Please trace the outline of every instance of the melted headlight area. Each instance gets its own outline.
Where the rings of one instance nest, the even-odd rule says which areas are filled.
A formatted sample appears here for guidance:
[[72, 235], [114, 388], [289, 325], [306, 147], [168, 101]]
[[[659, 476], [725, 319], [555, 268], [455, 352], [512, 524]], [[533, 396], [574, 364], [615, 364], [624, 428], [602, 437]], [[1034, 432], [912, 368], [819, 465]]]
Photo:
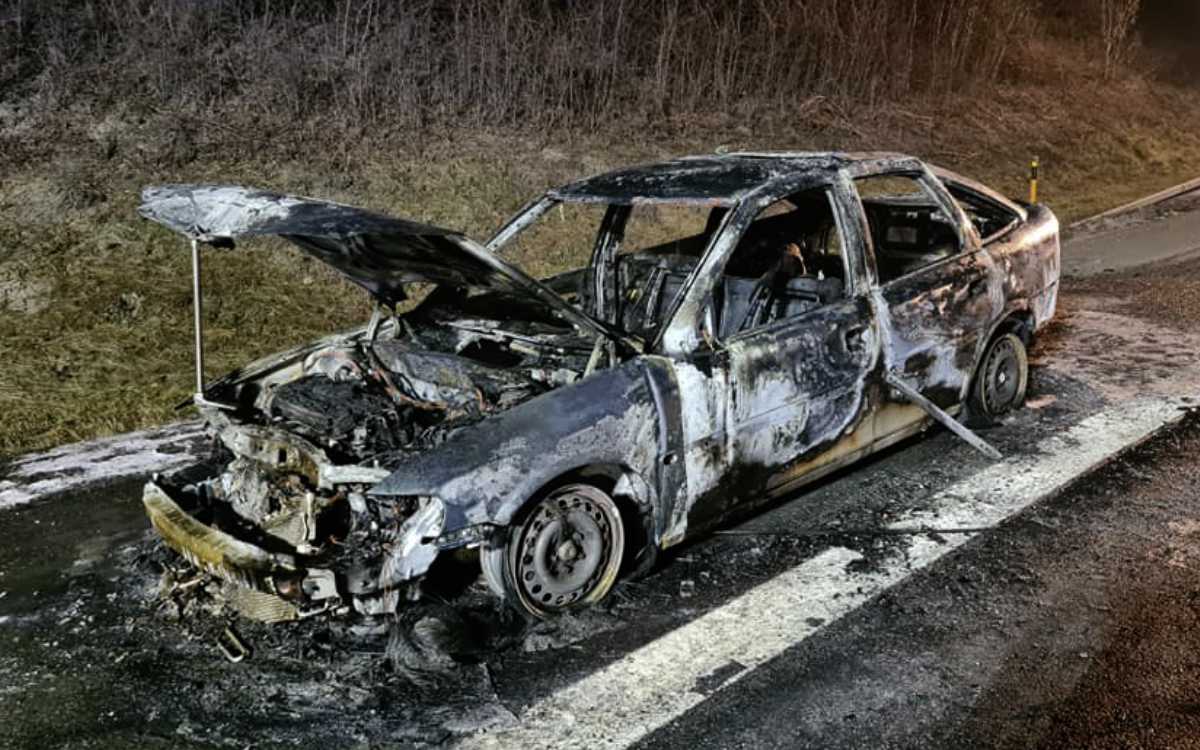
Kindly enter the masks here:
[[281, 442], [239, 433], [240, 440], [226, 440], [247, 449], [248, 454], [235, 456], [218, 476], [191, 485], [174, 486], [156, 477], [145, 486], [143, 501], [151, 523], [165, 542], [195, 568], [198, 575], [215, 581], [220, 602], [244, 617], [269, 622], [285, 621], [328, 612], [380, 615], [394, 612], [401, 602], [418, 598], [420, 581], [441, 549], [445, 512], [440, 500], [429, 497], [366, 497], [367, 484], [322, 484], [324, 465], [317, 456], [305, 455], [292, 439]]
[[556, 387], [575, 382], [588, 367], [597, 345], [564, 328], [544, 323], [443, 316], [435, 306], [420, 333], [407, 323], [395, 322], [268, 359], [211, 384], [199, 406], [213, 434], [229, 455], [219, 474], [199, 483], [178, 488], [154, 480], [143, 495], [152, 522], [166, 542], [209, 577], [222, 581], [220, 598], [243, 616], [270, 621], [297, 619], [316, 612], [341, 611], [371, 616], [394, 613], [401, 602], [419, 597], [421, 581], [440, 551], [480, 545], [493, 531], [487, 526], [445, 531], [445, 508], [438, 498], [368, 494], [411, 454], [437, 447], [456, 431]]

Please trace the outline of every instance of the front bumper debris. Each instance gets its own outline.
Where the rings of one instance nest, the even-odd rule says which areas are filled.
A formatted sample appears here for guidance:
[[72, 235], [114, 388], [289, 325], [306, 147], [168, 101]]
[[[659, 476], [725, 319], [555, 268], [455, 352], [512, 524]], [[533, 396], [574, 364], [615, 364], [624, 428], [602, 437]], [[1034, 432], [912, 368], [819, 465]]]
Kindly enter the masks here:
[[206, 523], [214, 508], [224, 508], [223, 501], [208, 498], [206, 484], [178, 489], [155, 478], [144, 486], [143, 503], [152, 526], [167, 545], [203, 573], [220, 581], [220, 599], [243, 617], [265, 622], [290, 621], [333, 610], [349, 611], [349, 605], [364, 616], [394, 613], [401, 601], [418, 597], [418, 583], [443, 548], [461, 546], [469, 537], [443, 538], [445, 507], [436, 498], [423, 498], [416, 510], [390, 529], [366, 518], [357, 522], [358, 529], [382, 542], [382, 554], [364, 568], [358, 563], [340, 573], [334, 571], [359, 557], [347, 552], [357, 548], [358, 534], [354, 533], [318, 558], [307, 556], [304, 547], [292, 547], [264, 526], [246, 525], [245, 519], [220, 521], [220, 512]]
[[166, 488], [153, 479], [144, 488], [143, 501], [150, 522], [166, 544], [203, 572], [225, 582], [222, 595], [231, 608], [248, 618], [265, 622], [289, 621], [325, 611], [341, 602], [333, 572], [325, 569], [301, 567], [294, 555], [273, 553], [200, 521], [181, 507]]
[[257, 546], [240, 540], [225, 532], [202, 523], [184, 510], [156, 480], [152, 480], [144, 487], [143, 502], [150, 521], [165, 543], [198, 568], [224, 580], [254, 589], [269, 590], [271, 577], [278, 572], [293, 572], [297, 570], [295, 558], [289, 555], [269, 552]]

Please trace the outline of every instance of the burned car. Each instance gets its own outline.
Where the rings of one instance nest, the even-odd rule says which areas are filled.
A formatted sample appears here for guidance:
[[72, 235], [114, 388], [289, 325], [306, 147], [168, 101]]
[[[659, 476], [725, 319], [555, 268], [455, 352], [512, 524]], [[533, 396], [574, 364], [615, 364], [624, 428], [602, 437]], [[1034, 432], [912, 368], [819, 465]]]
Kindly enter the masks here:
[[[1058, 221], [1044, 206], [1019, 204], [976, 182], [899, 154], [742, 153], [687, 158], [607, 173], [551, 190], [524, 208], [483, 245], [459, 233], [333, 203], [229, 186], [165, 186], [145, 189], [140, 213], [191, 240], [196, 301], [197, 407], [228, 454], [223, 470], [206, 481], [179, 487], [157, 477], [145, 487], [144, 503], [153, 525], [171, 547], [233, 588], [247, 613], [264, 620], [285, 620], [325, 611], [383, 615], [422, 595], [422, 581], [441, 557], [461, 548], [477, 549], [482, 574], [496, 595], [538, 618], [600, 601], [620, 576], [647, 570], [659, 552], [718, 523], [732, 511], [782, 495], [939, 421], [991, 456], [998, 454], [962, 423], [993, 421], [1022, 403], [1028, 376], [1026, 345], [1055, 312], [1059, 270]], [[365, 326], [271, 357], [204, 383], [198, 263], [200, 245], [225, 246], [255, 236], [279, 236], [372, 294], [378, 306]], [[585, 233], [586, 263], [539, 282], [505, 259], [508, 248], [538, 225], [566, 235], [565, 207], [589, 207], [600, 218]], [[698, 220], [686, 231], [661, 221], [635, 227], [637, 215], [658, 216], [675, 208]], [[408, 298], [417, 284], [429, 292], [415, 305]]]

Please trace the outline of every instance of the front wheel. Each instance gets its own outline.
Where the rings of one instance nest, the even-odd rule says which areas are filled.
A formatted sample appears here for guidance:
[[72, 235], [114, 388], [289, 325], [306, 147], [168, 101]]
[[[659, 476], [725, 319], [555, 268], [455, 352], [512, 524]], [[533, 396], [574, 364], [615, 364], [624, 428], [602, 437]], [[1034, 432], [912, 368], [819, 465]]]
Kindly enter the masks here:
[[971, 392], [970, 405], [971, 414], [982, 421], [993, 422], [1023, 403], [1028, 385], [1028, 357], [1025, 345], [1019, 337], [1012, 333], [1005, 333], [994, 338], [989, 344], [981, 360]]
[[485, 545], [480, 558], [484, 576], [492, 590], [528, 614], [541, 618], [597, 602], [604, 598], [615, 583], [624, 554], [625, 536], [620, 511], [615, 501], [604, 491], [588, 484], [570, 484], [555, 489], [530, 506], [519, 522], [510, 528], [502, 543]]

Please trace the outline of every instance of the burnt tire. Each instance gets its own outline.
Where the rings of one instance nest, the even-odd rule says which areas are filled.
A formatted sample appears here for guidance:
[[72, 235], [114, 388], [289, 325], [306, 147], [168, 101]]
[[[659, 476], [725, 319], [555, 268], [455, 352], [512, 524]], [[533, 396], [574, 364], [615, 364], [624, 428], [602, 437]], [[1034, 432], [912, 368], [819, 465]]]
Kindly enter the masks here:
[[603, 490], [588, 484], [568, 484], [555, 489], [531, 504], [507, 532], [502, 543], [485, 545], [481, 553], [481, 567], [489, 587], [512, 606], [533, 617], [544, 618], [599, 602], [609, 593], [620, 571], [625, 549], [625, 530], [617, 503]]
[[985, 425], [995, 423], [999, 418], [1020, 406], [1024, 401], [1028, 384], [1028, 356], [1026, 348], [1020, 337], [1010, 332], [994, 337], [985, 350], [978, 367], [970, 395], [969, 410], [972, 420]]

